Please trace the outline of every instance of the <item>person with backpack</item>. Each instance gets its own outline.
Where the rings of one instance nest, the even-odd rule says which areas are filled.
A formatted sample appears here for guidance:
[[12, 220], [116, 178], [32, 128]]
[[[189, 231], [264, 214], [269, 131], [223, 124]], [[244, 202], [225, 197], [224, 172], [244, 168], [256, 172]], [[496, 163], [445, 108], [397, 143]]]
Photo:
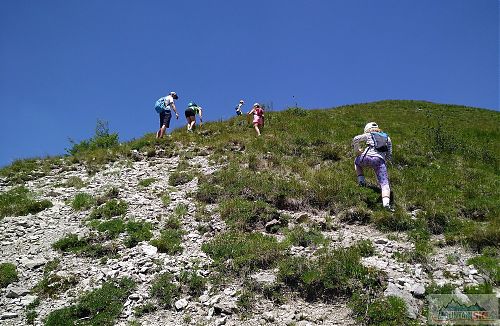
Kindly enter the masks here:
[[187, 122], [187, 130], [188, 132], [192, 132], [195, 126], [196, 122], [196, 114], [198, 114], [200, 121], [200, 127], [202, 124], [202, 108], [195, 103], [191, 101], [188, 105], [187, 109], [185, 111], [185, 115]]
[[239, 116], [243, 115], [242, 114], [242, 110], [241, 109], [244, 103], [244, 101], [242, 100], [240, 100], [239, 103], [235, 109], [236, 110], [236, 114]]
[[264, 124], [264, 111], [262, 107], [261, 107], [259, 103], [255, 103], [253, 106], [252, 110], [247, 113], [249, 115], [253, 114], [253, 125], [256, 131], [258, 137], [262, 134], [259, 128], [263, 128]]
[[171, 117], [171, 109], [173, 109], [176, 115], [176, 119], [180, 118], [179, 117], [174, 101], [178, 99], [178, 95], [172, 91], [168, 95], [157, 100], [155, 104], [155, 109], [158, 114], [159, 112], [160, 124], [160, 129], [156, 132], [156, 139], [163, 138], [167, 128], [169, 128]]
[[[373, 169], [375, 173], [382, 192], [382, 203], [384, 208], [390, 209], [390, 188], [386, 162], [392, 160], [392, 143], [390, 137], [380, 129], [378, 125], [374, 122], [369, 122], [364, 129], [364, 133], [355, 137], [354, 138], [352, 144], [356, 155], [355, 162], [355, 170], [357, 174], [358, 184], [362, 186], [367, 185], [363, 173], [363, 169], [368, 167]], [[365, 144], [367, 146], [363, 148]]]

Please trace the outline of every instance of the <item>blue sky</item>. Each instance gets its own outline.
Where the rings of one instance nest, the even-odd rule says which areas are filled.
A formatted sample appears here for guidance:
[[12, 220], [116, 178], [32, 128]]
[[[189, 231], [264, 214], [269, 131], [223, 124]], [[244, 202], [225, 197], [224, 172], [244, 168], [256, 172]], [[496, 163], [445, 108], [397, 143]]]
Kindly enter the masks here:
[[[182, 112], [190, 99], [203, 106], [206, 120], [224, 119], [233, 115], [235, 106], [241, 97], [246, 100], [245, 112], [254, 101], [271, 104], [276, 111], [296, 104], [308, 108], [326, 108], [340, 105], [386, 99], [411, 99], [499, 109], [499, 2], [495, 0], [285, 0], [219, 1], [193, 0], [189, 1], [69, 0], [1, 0], [0, 5], [0, 107], [3, 123], [0, 129], [0, 167], [18, 158], [62, 154], [69, 145], [68, 137], [77, 141], [92, 137], [97, 119], [108, 121], [111, 131], [119, 133], [121, 140], [129, 140], [157, 130], [158, 119], [153, 107], [155, 100], [173, 89], [179, 94], [178, 106]], [[185, 122], [182, 116], [172, 124], [175, 129]]]

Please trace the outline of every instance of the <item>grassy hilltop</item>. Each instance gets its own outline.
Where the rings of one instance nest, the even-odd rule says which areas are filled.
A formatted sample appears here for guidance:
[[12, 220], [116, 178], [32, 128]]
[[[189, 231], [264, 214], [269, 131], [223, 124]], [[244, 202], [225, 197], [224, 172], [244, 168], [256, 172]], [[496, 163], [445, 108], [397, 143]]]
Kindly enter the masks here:
[[[320, 231], [333, 227], [332, 218], [341, 223], [369, 224], [384, 232], [405, 232], [414, 249], [394, 254], [399, 261], [425, 265], [438, 246], [459, 244], [477, 255], [470, 262], [486, 275], [494, 286], [500, 284], [499, 256], [500, 234], [500, 113], [482, 109], [417, 101], [382, 101], [321, 110], [308, 110], [293, 108], [278, 112], [265, 112], [265, 129], [261, 137], [257, 137], [245, 117], [235, 117], [226, 121], [206, 123], [193, 133], [186, 133], [184, 128], [177, 129], [166, 139], [156, 140], [153, 133], [120, 145], [117, 134], [111, 134], [101, 126], [92, 139], [71, 146], [66, 157], [20, 160], [0, 170], [7, 191], [0, 193], [0, 218], [38, 212], [52, 205], [48, 201], [36, 201], [25, 187], [26, 182], [46, 175], [54, 168], [70, 169], [72, 164], [84, 165], [90, 176], [104, 168], [108, 162], [137, 160], [141, 157], [180, 157], [178, 169], [169, 176], [169, 185], [179, 187], [198, 176], [198, 188], [194, 195], [200, 220], [204, 219], [203, 205], [218, 204], [218, 213], [229, 228], [202, 245], [202, 250], [212, 258], [216, 270], [223, 275], [245, 275], [260, 269], [277, 268], [279, 284], [277, 288], [260, 290], [271, 296], [286, 289], [292, 289], [308, 300], [326, 299], [333, 294], [351, 298], [353, 312], [366, 324], [404, 325], [404, 303], [392, 298], [382, 300], [380, 275], [358, 263], [360, 258], [373, 254], [372, 244], [361, 241], [350, 248], [318, 252], [323, 262], [295, 257], [286, 257], [285, 251], [291, 244], [307, 246], [326, 242]], [[383, 210], [375, 177], [370, 170], [365, 173], [370, 187], [358, 187], [353, 164], [352, 138], [362, 132], [365, 124], [373, 120], [390, 135], [393, 143], [393, 163], [388, 167], [395, 212]], [[320, 212], [327, 216], [326, 225], [310, 225], [308, 230], [298, 227], [288, 229], [282, 212]], [[225, 167], [208, 176], [191, 171], [187, 161], [194, 156], [207, 156], [213, 165]], [[280, 242], [271, 236], [256, 231], [274, 219], [280, 220], [269, 233], [283, 234], [287, 240]], [[74, 209], [98, 207], [97, 201], [90, 196], [73, 202]], [[244, 310], [254, 290], [250, 287], [240, 298], [240, 308]], [[146, 187], [156, 180], [145, 179], [140, 187]], [[378, 320], [380, 311], [387, 313], [387, 320]], [[442, 287], [425, 293], [445, 293]], [[166, 206], [170, 198], [162, 198]]]

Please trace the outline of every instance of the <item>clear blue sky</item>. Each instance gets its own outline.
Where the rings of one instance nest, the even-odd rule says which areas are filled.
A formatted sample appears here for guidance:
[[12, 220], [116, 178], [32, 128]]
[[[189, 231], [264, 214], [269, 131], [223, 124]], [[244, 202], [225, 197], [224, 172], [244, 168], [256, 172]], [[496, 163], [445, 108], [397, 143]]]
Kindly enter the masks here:
[[[231, 117], [240, 98], [246, 99], [246, 111], [254, 101], [272, 104], [276, 111], [296, 104], [308, 108], [320, 108], [385, 99], [411, 99], [499, 109], [499, 2], [495, 0], [285, 0], [220, 1], [194, 0], [189, 1], [69, 0], [1, 0], [0, 5], [0, 108], [2, 115], [0, 134], [0, 167], [18, 158], [63, 154], [70, 138], [78, 141], [92, 136], [97, 119], [108, 121], [111, 131], [119, 133], [121, 140], [129, 140], [157, 130], [158, 119], [153, 107], [155, 100], [173, 89], [179, 94], [178, 108], [183, 112], [188, 101], [194, 100], [205, 109], [206, 121]], [[179, 127], [185, 123], [182, 113], [180, 118], [172, 127]]]

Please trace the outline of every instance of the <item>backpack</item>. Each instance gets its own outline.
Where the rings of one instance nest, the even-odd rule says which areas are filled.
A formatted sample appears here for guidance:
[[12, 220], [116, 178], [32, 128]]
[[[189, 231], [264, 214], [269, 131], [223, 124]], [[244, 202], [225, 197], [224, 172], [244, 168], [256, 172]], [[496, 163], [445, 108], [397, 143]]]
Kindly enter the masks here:
[[264, 113], [264, 110], [262, 108], [258, 108], [255, 110], [255, 114], [260, 117], [262, 117]]
[[378, 151], [381, 152], [386, 152], [389, 150], [388, 145], [388, 134], [387, 134], [383, 132], [371, 132], [370, 134], [372, 139], [374, 143], [373, 147]]
[[165, 97], [161, 97], [163, 98], [158, 99], [155, 104], [155, 109], [157, 113], [160, 113], [164, 111], [165, 109]]

